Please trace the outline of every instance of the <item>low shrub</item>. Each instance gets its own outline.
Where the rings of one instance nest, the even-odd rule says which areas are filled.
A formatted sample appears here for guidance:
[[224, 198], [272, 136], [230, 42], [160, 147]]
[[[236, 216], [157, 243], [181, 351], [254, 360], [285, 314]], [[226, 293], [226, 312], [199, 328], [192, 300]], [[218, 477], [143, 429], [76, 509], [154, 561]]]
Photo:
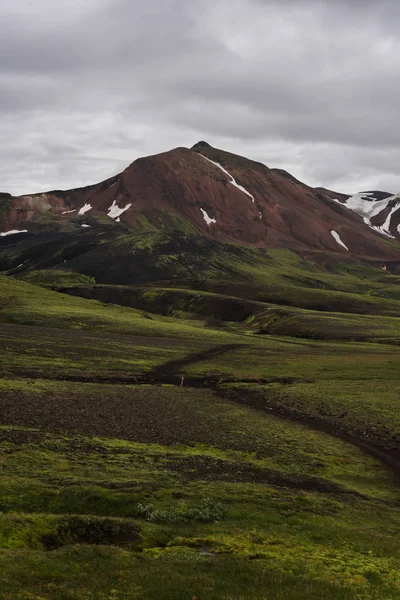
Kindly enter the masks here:
[[180, 508], [175, 508], [159, 509], [155, 508], [153, 504], [144, 505], [140, 503], [138, 505], [138, 516], [144, 517], [147, 521], [154, 521], [170, 523], [186, 523], [194, 521], [201, 522], [213, 522], [220, 521], [226, 512], [221, 504], [209, 498], [204, 498], [196, 505]]

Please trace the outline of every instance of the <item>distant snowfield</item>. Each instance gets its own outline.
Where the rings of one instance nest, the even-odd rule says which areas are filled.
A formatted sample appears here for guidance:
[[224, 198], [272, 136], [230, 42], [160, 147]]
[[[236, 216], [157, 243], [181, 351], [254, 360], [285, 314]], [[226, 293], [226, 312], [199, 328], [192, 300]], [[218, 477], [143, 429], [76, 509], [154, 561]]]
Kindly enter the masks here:
[[89, 204], [85, 204], [84, 206], [79, 209], [78, 213], [79, 215], [83, 215], [87, 212], [92, 209], [92, 206]]
[[78, 209], [74, 209], [72, 210], [64, 211], [61, 213], [62, 215], [67, 214], [69, 214], [74, 212]]
[[225, 174], [231, 179], [230, 183], [235, 187], [244, 193], [249, 197], [250, 197], [253, 203], [255, 203], [255, 200], [252, 194], [249, 193], [243, 186], [239, 185], [230, 173], [220, 164], [211, 160], [203, 155], [200, 154], [204, 159], [216, 166]]
[[207, 224], [208, 225], [210, 226], [213, 222], [214, 224], [217, 222], [215, 218], [210, 218], [206, 211], [202, 208], [200, 208], [201, 212], [203, 213], [203, 217]]
[[120, 208], [117, 204], [116, 200], [115, 199], [110, 207], [109, 207], [107, 216], [113, 219], [117, 218], [132, 206], [132, 203], [127, 204], [124, 208]]
[[[337, 199], [333, 199], [333, 201], [351, 210], [363, 218], [364, 223], [377, 232], [390, 238], [394, 238], [390, 231], [391, 218], [396, 211], [400, 209], [400, 196], [399, 194], [388, 197], [382, 200], [374, 200], [374, 192], [362, 192], [348, 198], [343, 204]], [[380, 226], [376, 226], [371, 223], [372, 218], [380, 213], [388, 207], [391, 202], [396, 200], [398, 201], [391, 209], [384, 223]]]
[[348, 251], [349, 251], [349, 249], [344, 243], [341, 239], [339, 234], [334, 230], [331, 230], [331, 233], [334, 238], [339, 245], [340, 245]]
[[2, 237], [6, 237], [4, 236], [12, 235], [20, 233], [26, 233], [29, 231], [25, 230], [11, 230], [6, 232], [0, 233], [1, 238]]
[[91, 226], [87, 224], [82, 224], [81, 227], [85, 228], [89, 228]]

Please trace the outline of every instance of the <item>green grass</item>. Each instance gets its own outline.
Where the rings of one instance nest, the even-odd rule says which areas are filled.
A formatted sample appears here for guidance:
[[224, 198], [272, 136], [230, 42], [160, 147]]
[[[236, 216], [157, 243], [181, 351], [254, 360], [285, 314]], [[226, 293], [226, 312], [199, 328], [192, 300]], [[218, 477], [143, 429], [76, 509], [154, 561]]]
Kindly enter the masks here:
[[[346, 263], [336, 256], [327, 255], [329, 259], [329, 269], [322, 268], [313, 262], [301, 258], [292, 251], [274, 249], [258, 250], [208, 241], [189, 235], [172, 236], [164, 233], [121, 235], [113, 240], [105, 241], [103, 245], [70, 262], [68, 267], [94, 276], [99, 283], [143, 285], [160, 281], [168, 282], [168, 287], [177, 287], [176, 282], [181, 282], [190, 287], [253, 299], [275, 304], [295, 306], [306, 309], [373, 314], [400, 315], [400, 292], [398, 286], [389, 284], [391, 275], [386, 275], [381, 269], [358, 262]], [[107, 270], [99, 270], [99, 252], [106, 262]], [[389, 286], [381, 283], [387, 276]]]
[[[390, 581], [372, 585], [361, 573], [344, 584], [334, 577], [329, 581], [320, 581], [288, 571], [284, 572], [268, 567], [268, 560], [263, 563], [235, 558], [227, 558], [222, 561], [201, 555], [195, 550], [174, 549], [164, 556], [148, 557], [133, 556], [122, 549], [98, 547], [88, 547], [83, 549], [68, 548], [46, 554], [33, 551], [21, 553], [17, 551], [1, 556], [5, 574], [2, 583], [4, 600], [74, 599], [79, 600], [121, 600], [127, 598], [137, 600], [184, 600], [192, 598], [201, 598], [205, 600], [227, 600], [263, 598], [277, 600], [301, 600], [305, 598], [323, 600], [358, 600], [363, 599], [384, 600], [395, 600], [398, 595], [398, 586]], [[368, 578], [376, 581], [382, 578], [373, 565], [368, 571]]]
[[271, 334], [313, 339], [330, 339], [360, 341], [374, 341], [391, 344], [400, 344], [400, 321], [398, 317], [394, 318], [382, 316], [346, 314], [338, 312], [319, 312], [308, 310], [295, 309], [287, 307], [281, 308], [273, 307], [248, 318], [246, 323], [253, 331], [263, 334]]
[[[52, 377], [58, 375], [86, 375], [92, 377], [131, 377], [144, 373], [169, 362], [189, 359], [197, 354], [228, 344], [236, 346], [212, 358], [198, 357], [184, 366], [175, 368], [177, 378], [182, 373], [199, 377], [210, 376], [237, 378], [264, 378], [289, 377], [302, 380], [331, 379], [333, 374], [335, 380], [383, 378], [398, 379], [400, 348], [379, 344], [299, 339], [273, 335], [250, 335], [248, 328], [255, 323], [244, 323], [242, 327], [206, 328], [204, 321], [187, 321], [151, 315], [142, 311], [68, 296], [10, 278], [0, 278], [0, 319], [3, 323], [0, 333], [0, 342], [4, 350], [2, 356], [3, 369], [9, 373], [39, 374]], [[369, 316], [321, 315], [321, 321], [310, 312], [309, 327], [315, 330], [317, 325], [329, 337], [326, 323], [331, 321], [332, 336], [357, 338], [357, 326], [364, 338], [394, 341], [398, 339], [397, 320], [387, 318], [374, 321]], [[353, 330], [348, 323], [354, 319]]]
[[334, 312], [332, 306], [330, 311], [316, 311], [284, 306], [232, 296], [196, 290], [151, 287], [147, 288], [125, 286], [87, 285], [72, 285], [67, 292], [74, 296], [97, 300], [113, 304], [123, 305], [157, 314], [188, 320], [203, 320], [212, 324], [242, 323], [242, 329], [253, 333], [287, 335], [315, 339], [338, 339], [363, 341], [376, 340], [391, 343], [400, 343], [398, 318], [383, 316], [377, 319], [375, 315], [366, 315], [352, 314], [347, 303], [345, 307], [347, 312]]
[[95, 283], [94, 279], [85, 275], [76, 272], [58, 269], [51, 269], [45, 270], [30, 271], [24, 278], [24, 281], [45, 287], [57, 287], [75, 285], [91, 284]]
[[[373, 443], [388, 450], [397, 452], [398, 445], [400, 441], [400, 420], [398, 411], [400, 394], [400, 371], [398, 362], [391, 360], [394, 372], [391, 378], [386, 380], [385, 375], [388, 370], [388, 365], [382, 365], [381, 372], [370, 373], [370, 377], [359, 376], [346, 379], [340, 378], [336, 379], [329, 378], [310, 383], [297, 383], [284, 387], [278, 384], [271, 384], [265, 387], [253, 386], [254, 391], [263, 395], [272, 405], [286, 407], [300, 414], [321, 418], [347, 431], [353, 432], [360, 438]], [[368, 371], [368, 364], [363, 364], [364, 369]]]
[[[46, 241], [32, 239], [0, 249], [0, 269], [14, 269], [13, 273], [34, 282], [56, 285], [58, 277], [61, 286], [73, 276], [62, 275], [62, 270], [76, 272], [93, 278], [101, 284], [153, 285], [157, 284], [175, 288], [186, 287], [253, 299], [270, 303], [316, 310], [395, 316], [400, 314], [400, 291], [395, 278], [375, 266], [331, 253], [309, 252], [310, 259], [306, 259], [291, 251], [279, 249], [254, 249], [204, 238], [185, 228], [179, 219], [175, 226], [171, 216], [160, 215], [159, 220], [145, 231], [128, 233], [104, 227], [62, 233]], [[40, 272], [51, 269], [55, 273], [46, 278]], [[160, 229], [164, 220], [166, 229]]]
[[251, 379], [261, 379], [272, 380], [276, 378], [303, 381], [336, 380], [339, 387], [346, 380], [366, 381], [384, 378], [390, 380], [398, 380], [400, 371], [400, 349], [396, 346], [380, 344], [330, 341], [315, 341], [276, 336], [266, 336], [257, 344], [250, 344], [226, 352], [209, 360], [200, 360], [186, 366], [181, 370], [188, 375], [215, 375], [222, 378]]
[[58, 328], [80, 329], [137, 335], [161, 337], [197, 337], [205, 341], [210, 340], [224, 341], [230, 339], [228, 335], [221, 331], [205, 329], [202, 322], [190, 323], [149, 315], [141, 311], [79, 298], [74, 298], [41, 287], [0, 275], [0, 322]]
[[[0, 583], [1, 598], [190, 598], [197, 594], [205, 598], [305, 598], [396, 598], [399, 588], [398, 491], [387, 468], [349, 444], [294, 424], [219, 399], [207, 390], [74, 384], [68, 386], [63, 382], [2, 380], [3, 391], [20, 423], [0, 428], [0, 547], [0, 564], [5, 574]], [[44, 426], [45, 430], [32, 426], [34, 417]], [[59, 549], [45, 551], [47, 544], [59, 545]], [[140, 508], [153, 504], [153, 514]], [[203, 513], [206, 499], [211, 512]], [[92, 432], [85, 436], [85, 426]]]
[[[237, 465], [241, 465], [242, 476], [267, 481], [284, 475], [288, 484], [293, 475], [295, 483], [314, 478], [318, 488], [318, 480], [336, 483], [344, 488], [374, 497], [381, 497], [384, 489], [388, 498], [397, 493], [385, 468], [348, 444], [293, 423], [287, 423], [271, 416], [261, 416], [256, 412], [222, 400], [209, 390], [197, 390], [166, 386], [159, 388], [152, 386], [123, 386], [98, 384], [63, 383], [41, 380], [0, 380], [0, 389], [3, 396], [3, 415], [14, 426], [44, 427], [50, 431], [66, 432], [128, 440], [133, 441], [119, 450], [116, 442], [109, 442], [110, 449], [104, 448], [101, 472], [90, 470], [90, 463], [84, 468], [85, 480], [98, 481], [104, 478], [114, 481], [135, 479], [137, 473], [133, 467], [133, 458], [121, 461], [115, 476], [109, 472], [107, 457], [114, 452], [122, 453], [129, 447], [138, 464], [145, 464], [140, 453], [147, 453], [145, 472], [154, 485], [157, 481], [158, 465], [165, 451], [158, 444], [169, 447], [170, 460], [181, 462], [183, 470], [187, 459], [189, 471], [191, 461], [204, 460], [206, 467], [223, 477], [231, 472], [238, 477]], [[47, 443], [45, 438], [40, 441], [40, 450], [26, 443], [25, 447], [2, 463], [2, 472], [12, 478], [20, 471], [18, 465], [34, 474], [44, 475], [48, 469], [51, 479], [57, 471], [61, 478], [63, 472], [70, 483], [74, 481], [75, 462], [51, 463], [56, 457], [51, 451], [53, 442], [49, 442], [50, 452], [46, 452]], [[95, 465], [103, 444], [94, 439], [90, 445], [87, 440], [82, 446], [85, 456], [92, 448]], [[78, 444], [75, 456], [79, 471], [87, 457], [80, 456]], [[65, 454], [72, 456], [71, 450], [66, 447]], [[128, 462], [131, 470], [128, 474], [125, 470]], [[59, 449], [67, 443], [60, 440]]]
[[[398, 404], [400, 389], [400, 348], [397, 316], [398, 279], [361, 263], [330, 262], [326, 270], [287, 251], [260, 251], [211, 245], [211, 259], [201, 266], [205, 251], [200, 241], [197, 247], [203, 289], [196, 290], [195, 263], [181, 259], [192, 240], [189, 235], [178, 252], [168, 236], [131, 234], [102, 242], [108, 251], [138, 252], [138, 259], [157, 256], [156, 274], [174, 273], [183, 279], [140, 291], [141, 307], [120, 306], [58, 293], [45, 286], [93, 286], [86, 278], [97, 276], [89, 269], [83, 274], [62, 268], [26, 271], [24, 276], [35, 284], [0, 275], [0, 339], [2, 368], [0, 386], [0, 600], [224, 599], [395, 600], [400, 597], [399, 483], [389, 467], [353, 442], [363, 441], [397, 458], [400, 446]], [[322, 421], [336, 433], [349, 434], [349, 442], [317, 429]], [[284, 410], [297, 422], [272, 415]], [[221, 289], [221, 275], [229, 272], [228, 283]], [[193, 389], [190, 381], [215, 389]], [[325, 310], [308, 310], [321, 301]], [[126, 302], [130, 301], [128, 288], [122, 288]], [[282, 306], [262, 304], [273, 299]], [[131, 385], [136, 378], [149, 384]], [[168, 378], [178, 385], [161, 385]]]

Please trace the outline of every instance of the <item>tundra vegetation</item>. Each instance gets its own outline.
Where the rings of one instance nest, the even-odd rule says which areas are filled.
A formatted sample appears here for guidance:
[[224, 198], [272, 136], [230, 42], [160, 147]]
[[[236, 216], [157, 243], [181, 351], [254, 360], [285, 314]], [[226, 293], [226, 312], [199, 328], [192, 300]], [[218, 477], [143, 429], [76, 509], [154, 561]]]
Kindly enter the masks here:
[[106, 229], [96, 233], [94, 228], [65, 235], [41, 245], [31, 240], [4, 243], [0, 252], [0, 333], [1, 355], [0, 400], [0, 598], [6, 600], [120, 600], [124, 599], [273, 600], [397, 600], [400, 596], [400, 326], [400, 277], [372, 263], [321, 252], [304, 255], [282, 250], [258, 250], [203, 240], [187, 232], [110, 235]]

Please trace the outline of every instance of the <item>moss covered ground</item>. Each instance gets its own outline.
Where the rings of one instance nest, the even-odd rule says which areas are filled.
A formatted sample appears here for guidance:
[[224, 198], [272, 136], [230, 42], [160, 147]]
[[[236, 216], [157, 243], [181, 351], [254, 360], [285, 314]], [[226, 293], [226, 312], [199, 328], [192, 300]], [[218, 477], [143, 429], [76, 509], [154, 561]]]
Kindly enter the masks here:
[[[400, 437], [398, 409], [400, 370], [398, 277], [361, 262], [336, 262], [328, 255], [329, 270], [286, 251], [259, 251], [235, 248], [229, 256], [214, 251], [203, 285], [196, 285], [195, 272], [176, 281], [155, 280], [136, 295], [110, 281], [99, 285], [98, 275], [89, 269], [48, 268], [38, 260], [33, 269], [0, 278], [0, 598], [7, 600], [118, 600], [122, 599], [243, 600], [397, 600], [400, 596], [400, 507], [399, 485]], [[111, 286], [121, 302], [109, 302], [116, 297], [75, 297], [48, 288], [101, 290]], [[141, 258], [155, 254], [168, 241], [157, 233], [158, 238], [141, 236]], [[139, 241], [127, 238], [103, 242], [125, 249]], [[174, 262], [168, 253], [156, 272], [165, 274]], [[219, 280], [232, 267], [229, 286]], [[22, 258], [13, 247], [6, 261]]]
[[[0, 545], [0, 564], [4, 571], [0, 587], [3, 598], [136, 598], [259, 598], [338, 598], [396, 598], [399, 592], [399, 492], [390, 470], [350, 444], [302, 426], [229, 403], [208, 390], [177, 389], [173, 386], [107, 386], [95, 384], [62, 384], [52, 381], [3, 380], [4, 418], [13, 423], [0, 429]], [[94, 571], [101, 566], [98, 580]]]

